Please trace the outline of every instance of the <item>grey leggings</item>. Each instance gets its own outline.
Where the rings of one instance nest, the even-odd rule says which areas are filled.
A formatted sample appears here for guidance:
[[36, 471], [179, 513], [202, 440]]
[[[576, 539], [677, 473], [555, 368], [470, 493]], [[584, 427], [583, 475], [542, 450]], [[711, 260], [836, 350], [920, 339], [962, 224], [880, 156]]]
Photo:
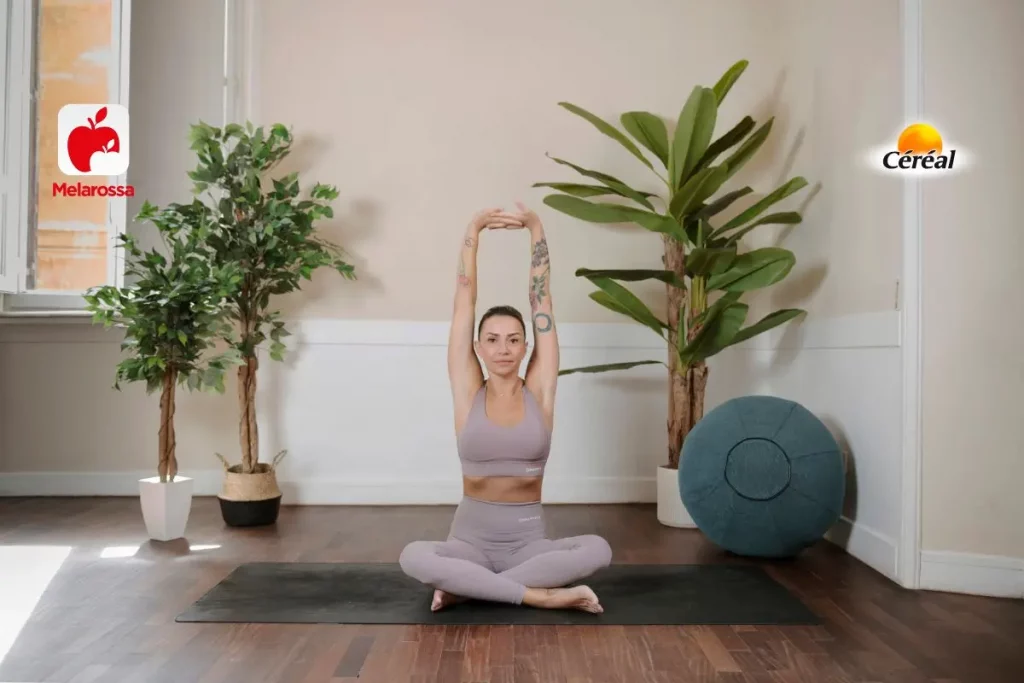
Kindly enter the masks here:
[[561, 587], [588, 576], [610, 563], [612, 552], [607, 542], [598, 535], [585, 535], [556, 539], [546, 539], [542, 503], [492, 503], [464, 497], [457, 508], [447, 541], [414, 541], [404, 548], [399, 559], [400, 566], [407, 575], [427, 585], [456, 596], [516, 604], [521, 604], [527, 588], [550, 588]]

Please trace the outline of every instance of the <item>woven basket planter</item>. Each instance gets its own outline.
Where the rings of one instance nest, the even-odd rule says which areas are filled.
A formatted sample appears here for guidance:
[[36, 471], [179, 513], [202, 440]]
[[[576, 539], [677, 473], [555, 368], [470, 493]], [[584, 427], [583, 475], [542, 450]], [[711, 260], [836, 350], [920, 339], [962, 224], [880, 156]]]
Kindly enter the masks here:
[[276, 476], [276, 466], [284, 454], [283, 450], [274, 459], [272, 463], [257, 463], [253, 473], [243, 473], [241, 464], [229, 466], [223, 458], [221, 459], [225, 466], [225, 472], [222, 488], [218, 496], [223, 519], [227, 525], [237, 527], [263, 526], [274, 524], [278, 517], [282, 495]]

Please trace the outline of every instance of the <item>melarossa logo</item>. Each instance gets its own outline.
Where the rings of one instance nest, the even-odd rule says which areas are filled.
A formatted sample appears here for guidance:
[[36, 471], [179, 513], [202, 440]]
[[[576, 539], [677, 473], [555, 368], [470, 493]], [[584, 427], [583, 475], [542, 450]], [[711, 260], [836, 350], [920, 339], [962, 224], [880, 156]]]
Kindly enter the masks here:
[[953, 169], [957, 150], [951, 149], [944, 153], [942, 136], [934, 127], [925, 123], [914, 123], [903, 130], [897, 141], [897, 149], [887, 152], [883, 157], [882, 162], [885, 168], [895, 170], [932, 170]]

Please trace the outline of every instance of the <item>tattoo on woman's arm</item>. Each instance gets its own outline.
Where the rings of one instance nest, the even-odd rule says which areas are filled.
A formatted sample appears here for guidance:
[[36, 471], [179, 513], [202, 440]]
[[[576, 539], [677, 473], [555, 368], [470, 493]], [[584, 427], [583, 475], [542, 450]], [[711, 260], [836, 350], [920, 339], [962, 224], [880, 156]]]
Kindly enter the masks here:
[[471, 283], [470, 279], [467, 277], [465, 269], [464, 258], [460, 255], [458, 266], [458, 281], [460, 285], [465, 286], [469, 286]]
[[549, 263], [549, 253], [546, 238], [542, 237], [541, 239], [534, 243], [532, 255], [532, 267], [537, 268]]
[[552, 330], [553, 322], [550, 313], [538, 311], [545, 298], [549, 296], [549, 279], [550, 271], [548, 246], [546, 238], [542, 237], [533, 244], [531, 265], [532, 269], [544, 269], [537, 275], [531, 277], [530, 297], [531, 307], [534, 313], [533, 318], [534, 328], [537, 333], [544, 333]]
[[539, 307], [547, 293], [547, 285], [550, 268], [548, 268], [539, 275], [532, 277], [530, 292], [530, 299], [531, 307], [534, 311]]

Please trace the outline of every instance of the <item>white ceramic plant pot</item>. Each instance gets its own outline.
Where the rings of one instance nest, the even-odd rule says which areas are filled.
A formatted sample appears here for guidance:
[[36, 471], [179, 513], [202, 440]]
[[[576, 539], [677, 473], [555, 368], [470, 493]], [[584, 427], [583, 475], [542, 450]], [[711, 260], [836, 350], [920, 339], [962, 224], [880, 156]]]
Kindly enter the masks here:
[[159, 477], [144, 478], [139, 481], [142, 512], [147, 531], [151, 539], [158, 541], [167, 541], [184, 537], [191, 508], [194, 482], [192, 478], [176, 475], [173, 482], [160, 482]]
[[683, 528], [697, 528], [684, 506], [679, 492], [678, 475], [678, 470], [663, 466], [659, 466], [657, 472], [657, 516], [660, 523], [669, 526]]

